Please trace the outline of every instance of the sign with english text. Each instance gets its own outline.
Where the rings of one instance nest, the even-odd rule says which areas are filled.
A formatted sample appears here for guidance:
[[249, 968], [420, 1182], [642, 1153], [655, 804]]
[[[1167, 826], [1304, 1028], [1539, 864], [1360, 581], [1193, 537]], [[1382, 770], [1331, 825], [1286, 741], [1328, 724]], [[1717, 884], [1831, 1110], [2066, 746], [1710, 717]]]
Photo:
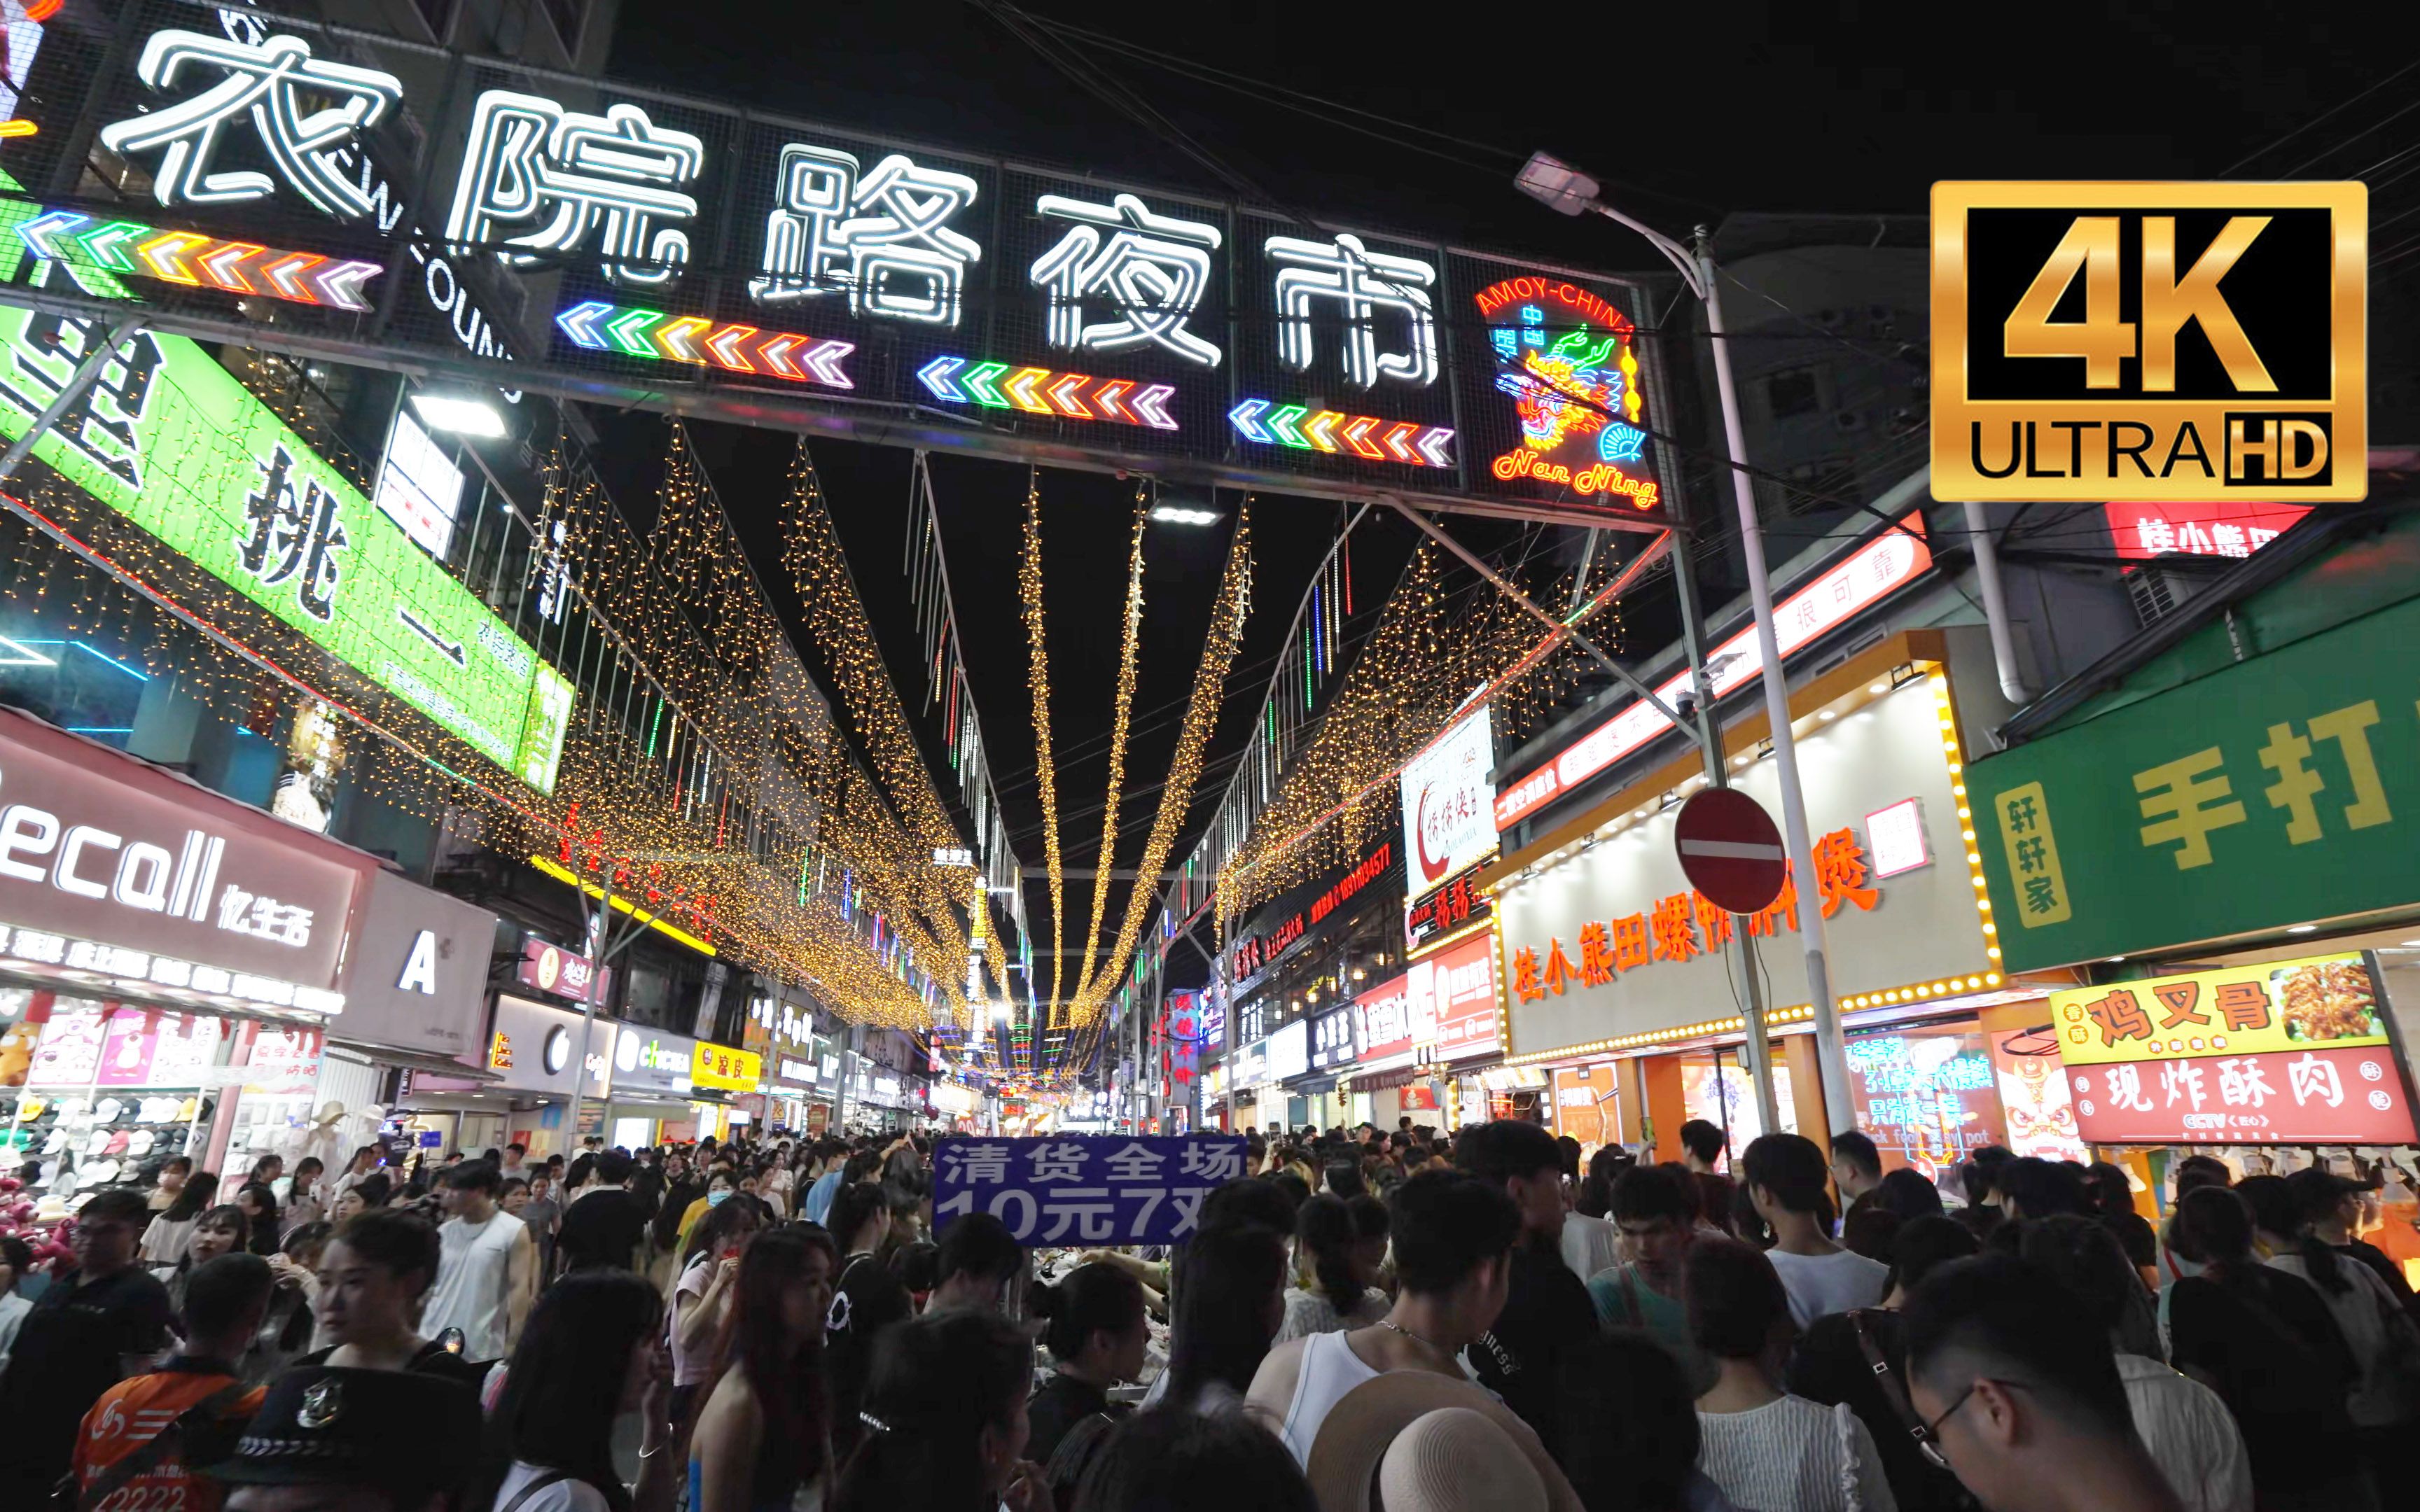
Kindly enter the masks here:
[[1197, 1227], [1201, 1202], [1212, 1189], [1246, 1175], [1246, 1142], [1241, 1136], [1199, 1134], [1177, 1136], [1063, 1134], [1018, 1138], [944, 1137], [934, 1153], [934, 1225], [937, 1237], [957, 1217], [978, 1211], [1001, 1219], [1019, 1243], [1030, 1247], [1166, 1244], [1186, 1241]]

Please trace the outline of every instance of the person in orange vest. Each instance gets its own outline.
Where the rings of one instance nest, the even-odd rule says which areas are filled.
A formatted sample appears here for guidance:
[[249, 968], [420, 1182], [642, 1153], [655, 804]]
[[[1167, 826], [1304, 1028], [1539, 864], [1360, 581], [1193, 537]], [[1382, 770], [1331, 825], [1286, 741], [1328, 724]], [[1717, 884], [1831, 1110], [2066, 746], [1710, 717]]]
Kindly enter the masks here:
[[222, 1502], [221, 1489], [188, 1467], [215, 1461], [226, 1453], [263, 1400], [265, 1388], [245, 1385], [238, 1376], [239, 1361], [262, 1324], [275, 1279], [266, 1259], [233, 1252], [195, 1266], [186, 1279], [183, 1319], [185, 1340], [152, 1372], [130, 1378], [108, 1390], [84, 1416], [73, 1450], [73, 1471], [85, 1505], [176, 1506], [197, 1512], [216, 1512]]

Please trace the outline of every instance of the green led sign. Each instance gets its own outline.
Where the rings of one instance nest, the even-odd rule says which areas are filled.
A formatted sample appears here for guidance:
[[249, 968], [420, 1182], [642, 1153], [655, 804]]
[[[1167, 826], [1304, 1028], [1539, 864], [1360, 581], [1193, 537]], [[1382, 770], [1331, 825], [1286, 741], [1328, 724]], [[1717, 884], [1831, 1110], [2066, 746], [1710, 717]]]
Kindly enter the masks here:
[[[551, 792], [575, 697], [571, 685], [204, 350], [184, 337], [144, 332], [123, 345], [86, 396], [35, 445], [34, 454], [76, 485], [216, 576], [542, 793]], [[0, 305], [0, 438], [16, 439], [64, 386], [96, 332], [92, 324]]]

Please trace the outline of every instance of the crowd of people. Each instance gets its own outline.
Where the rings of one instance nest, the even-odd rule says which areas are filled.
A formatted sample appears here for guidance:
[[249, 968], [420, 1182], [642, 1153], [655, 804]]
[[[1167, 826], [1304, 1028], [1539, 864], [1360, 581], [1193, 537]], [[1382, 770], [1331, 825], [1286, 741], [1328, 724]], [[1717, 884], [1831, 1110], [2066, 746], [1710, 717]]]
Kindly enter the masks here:
[[1682, 1512], [1938, 1509], [2271, 1512], [2390, 1505], [2402, 1439], [2420, 1420], [2420, 1327], [2399, 1269], [2361, 1238], [2363, 1187], [2322, 1170], [2241, 1179], [2209, 1156], [2183, 1161], [2164, 1227], [2137, 1214], [2125, 1172], [1976, 1150], [1958, 1204], [1858, 1135], [1765, 1134], [1733, 1154], [1712, 1124], [1684, 1125], [1679, 1162], [1580, 1148], [1530, 1122], [1497, 1120], [1445, 1134], [1404, 1126], [1252, 1134], [1247, 1172], [1201, 1197], [1192, 1232], [1173, 1248], [1033, 1254], [980, 1211], [934, 1226], [930, 1144], [919, 1135], [741, 1140], [533, 1159], [518, 1145], [400, 1170], [371, 1146], [335, 1173], [263, 1160], [222, 1204], [218, 1178], [179, 1164], [152, 1193], [104, 1188], [74, 1215], [71, 1252], [30, 1305], [13, 1295], [31, 1257], [0, 1245], [0, 1505], [460, 1512], [1174, 1512], [1216, 1508]]

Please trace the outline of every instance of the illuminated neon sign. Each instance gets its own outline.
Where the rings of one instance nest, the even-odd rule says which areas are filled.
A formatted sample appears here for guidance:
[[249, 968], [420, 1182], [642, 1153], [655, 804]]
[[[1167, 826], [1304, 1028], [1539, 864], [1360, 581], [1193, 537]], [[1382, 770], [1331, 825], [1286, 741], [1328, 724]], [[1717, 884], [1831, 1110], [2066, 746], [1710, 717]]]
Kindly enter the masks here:
[[839, 365], [856, 347], [851, 342], [763, 330], [752, 326], [588, 301], [559, 313], [554, 323], [575, 344], [586, 349], [713, 366], [730, 372], [848, 389], [856, 386]]
[[334, 258], [188, 232], [163, 230], [133, 221], [108, 220], [63, 209], [43, 209], [17, 227], [18, 234], [38, 257], [247, 296], [256, 296], [365, 313], [374, 307], [361, 293], [361, 285], [385, 270], [380, 263]]
[[1257, 398], [1242, 401], [1228, 415], [1233, 427], [1248, 440], [1334, 455], [1352, 455], [1370, 461], [1389, 461], [1445, 469], [1454, 465], [1448, 450], [1456, 432], [1450, 426], [1424, 426], [1417, 422], [1394, 421]]
[[1166, 408], [1177, 391], [1167, 383], [1144, 385], [1129, 379], [1102, 378], [996, 362], [978, 362], [956, 356], [940, 356], [924, 364], [916, 375], [925, 388], [943, 402], [1023, 410], [1030, 413], [1071, 420], [1103, 420], [1171, 431], [1180, 428]]
[[1580, 496], [1619, 493], [1644, 510], [1660, 503], [1660, 486], [1643, 475], [1646, 432], [1640, 425], [1639, 363], [1632, 321], [1604, 298], [1576, 284], [1536, 276], [1521, 276], [1499, 281], [1473, 296], [1481, 315], [1491, 322], [1490, 344], [1497, 368], [1495, 387], [1513, 400], [1522, 442], [1494, 458], [1489, 471], [1499, 481], [1528, 480], [1570, 488]]

